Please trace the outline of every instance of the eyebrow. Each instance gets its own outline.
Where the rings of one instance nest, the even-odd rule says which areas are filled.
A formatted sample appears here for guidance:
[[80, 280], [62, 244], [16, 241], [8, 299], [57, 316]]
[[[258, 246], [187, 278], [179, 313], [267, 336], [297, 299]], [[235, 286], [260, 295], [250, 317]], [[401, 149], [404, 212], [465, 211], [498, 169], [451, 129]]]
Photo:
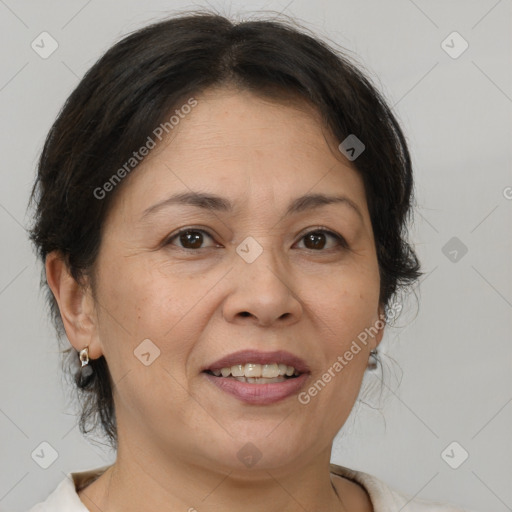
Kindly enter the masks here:
[[[166, 207], [173, 205], [186, 205], [199, 208], [223, 212], [228, 212], [233, 211], [234, 207], [232, 203], [226, 198], [213, 194], [198, 192], [185, 192], [173, 195], [158, 203], [147, 208], [143, 213], [141, 220], [146, 217], [157, 212]], [[355, 202], [346, 196], [340, 195], [335, 196], [319, 193], [311, 193], [299, 197], [293, 200], [289, 205], [285, 213], [285, 217], [330, 204], [342, 204], [347, 206], [357, 213], [361, 220], [363, 220], [363, 216], [359, 208]]]

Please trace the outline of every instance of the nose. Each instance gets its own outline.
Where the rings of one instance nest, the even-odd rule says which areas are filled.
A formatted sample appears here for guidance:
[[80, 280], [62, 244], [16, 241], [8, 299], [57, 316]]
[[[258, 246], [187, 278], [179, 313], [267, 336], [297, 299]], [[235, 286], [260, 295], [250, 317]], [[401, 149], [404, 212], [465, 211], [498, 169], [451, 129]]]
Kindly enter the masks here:
[[279, 326], [290, 325], [298, 321], [301, 317], [303, 309], [301, 302], [293, 288], [293, 283], [289, 283], [290, 273], [285, 271], [285, 265], [280, 265], [271, 250], [265, 249], [251, 264], [236, 256], [237, 260], [229, 276], [231, 284], [230, 292], [223, 305], [223, 314], [225, 319], [232, 323], [243, 323], [250, 322], [260, 326]]

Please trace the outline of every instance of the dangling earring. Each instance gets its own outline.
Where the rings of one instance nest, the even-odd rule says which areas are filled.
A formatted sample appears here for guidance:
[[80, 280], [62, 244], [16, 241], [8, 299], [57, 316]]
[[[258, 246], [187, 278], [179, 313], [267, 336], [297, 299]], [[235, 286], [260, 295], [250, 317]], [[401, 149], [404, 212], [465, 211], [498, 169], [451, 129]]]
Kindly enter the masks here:
[[79, 354], [79, 358], [81, 362], [80, 375], [83, 380], [93, 374], [93, 370], [89, 363], [90, 360], [89, 357], [88, 347], [85, 347], [85, 348], [81, 350]]
[[367, 369], [371, 370], [375, 370], [377, 367], [378, 360], [377, 355], [378, 357], [378, 353], [377, 349], [372, 349], [369, 356]]

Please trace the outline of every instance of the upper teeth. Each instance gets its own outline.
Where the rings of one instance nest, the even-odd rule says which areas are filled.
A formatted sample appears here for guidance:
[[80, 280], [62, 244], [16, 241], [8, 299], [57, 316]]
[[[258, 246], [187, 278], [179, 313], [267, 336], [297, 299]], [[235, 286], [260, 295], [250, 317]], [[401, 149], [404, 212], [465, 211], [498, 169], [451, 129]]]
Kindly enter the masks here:
[[217, 376], [221, 376], [226, 377], [230, 376], [237, 377], [256, 377], [274, 378], [280, 376], [291, 376], [298, 373], [294, 367], [276, 363], [270, 364], [261, 364], [247, 363], [245, 365], [240, 364], [222, 368], [219, 370], [212, 370], [212, 373]]

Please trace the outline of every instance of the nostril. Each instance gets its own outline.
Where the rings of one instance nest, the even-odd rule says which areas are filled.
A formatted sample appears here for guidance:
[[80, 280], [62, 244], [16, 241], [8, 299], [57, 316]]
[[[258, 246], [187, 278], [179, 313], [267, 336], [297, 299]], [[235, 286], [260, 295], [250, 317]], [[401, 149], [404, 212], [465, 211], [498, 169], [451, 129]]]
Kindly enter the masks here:
[[243, 312], [241, 312], [240, 315], [244, 317], [250, 316], [250, 313], [245, 311]]

